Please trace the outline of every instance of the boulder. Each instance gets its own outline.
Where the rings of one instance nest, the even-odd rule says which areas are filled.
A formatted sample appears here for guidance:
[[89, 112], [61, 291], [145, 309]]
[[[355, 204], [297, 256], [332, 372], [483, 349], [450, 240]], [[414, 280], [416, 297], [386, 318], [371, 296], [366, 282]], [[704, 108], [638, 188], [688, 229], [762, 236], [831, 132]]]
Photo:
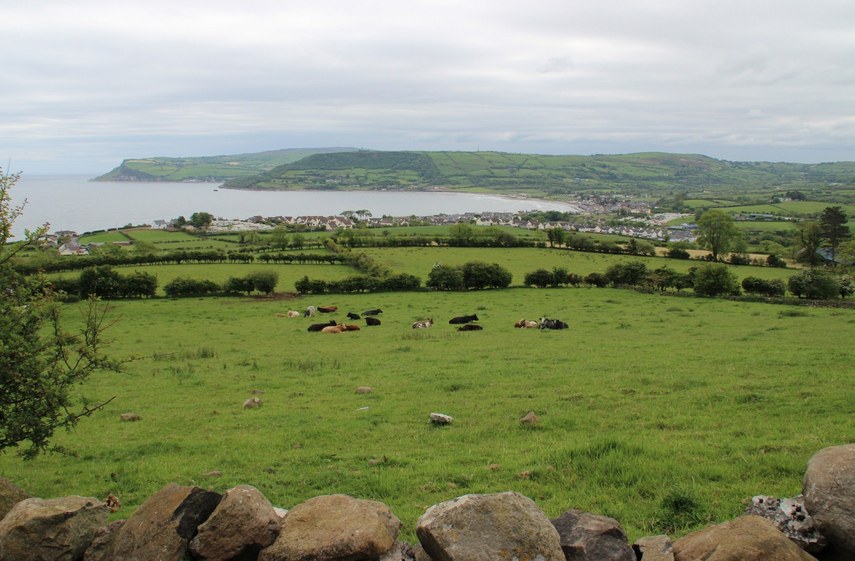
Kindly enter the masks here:
[[587, 513], [574, 509], [564, 513], [559, 517], [551, 520], [560, 537], [560, 544], [566, 558], [581, 561], [636, 561], [635, 554], [629, 544], [625, 533], [617, 521], [609, 517]]
[[402, 522], [387, 507], [380, 502], [358, 499], [340, 494], [315, 497], [290, 509], [282, 520], [282, 527], [278, 537], [274, 543], [261, 551], [257, 561], [322, 561], [372, 559], [381, 557], [393, 549]]
[[30, 497], [29, 495], [10, 481], [8, 479], [0, 477], [0, 520], [19, 502]]
[[696, 561], [701, 559], [708, 561], [815, 561], [814, 557], [801, 549], [780, 532], [768, 519], [754, 515], [745, 515], [734, 520], [706, 528], [683, 537], [673, 544], [674, 561]]
[[193, 558], [209, 561], [227, 561], [233, 559], [248, 557], [255, 558], [260, 550], [272, 544], [279, 533], [281, 520], [271, 503], [253, 486], [241, 485], [226, 491], [219, 504], [207, 520], [198, 527], [198, 533], [188, 545]]
[[25, 499], [17, 503], [0, 522], [0, 559], [12, 561], [75, 561], [83, 558], [84, 553], [92, 541], [98, 528], [106, 524], [109, 513], [107, 506], [100, 500], [87, 497], [71, 496], [47, 500], [36, 498]]
[[754, 497], [745, 513], [761, 516], [771, 521], [781, 532], [802, 549], [811, 553], [817, 553], [825, 549], [827, 542], [826, 538], [818, 531], [812, 518], [808, 513], [804, 505], [804, 499], [802, 495], [790, 498], [779, 499], [769, 496], [759, 495]]
[[120, 415], [120, 421], [125, 422], [133, 422], [140, 421], [141, 417], [139, 414], [131, 412], [127, 412]]
[[415, 553], [412, 546], [411, 546], [405, 542], [396, 542], [390, 550], [378, 558], [378, 561], [416, 561]]
[[532, 411], [530, 411], [524, 416], [520, 419], [520, 423], [526, 425], [535, 425], [539, 423], [539, 419], [537, 415]]
[[442, 413], [432, 412], [429, 416], [430, 422], [436, 425], [447, 425], [453, 423], [453, 417]]
[[220, 494], [195, 487], [177, 485], [173, 483], [168, 485], [145, 501], [117, 532], [111, 556], [105, 558], [126, 561], [181, 561], [187, 551], [189, 542], [196, 534], [198, 526], [204, 522], [216, 508], [222, 498]]
[[547, 517], [532, 500], [518, 493], [506, 492], [486, 495], [467, 495], [432, 506], [418, 520], [416, 532], [423, 549], [433, 561], [565, 561], [558, 533]]
[[84, 556], [83, 561], [113, 561], [112, 554], [113, 544], [119, 529], [125, 524], [126, 520], [117, 520], [106, 526], [99, 528], [96, 532], [91, 544], [87, 549]]
[[643, 537], [636, 540], [632, 547], [635, 552], [637, 561], [674, 561], [673, 546], [671, 539], [665, 535]]
[[373, 392], [372, 388], [368, 386], [360, 386], [355, 389], [355, 393], [360, 394], [368, 394]]
[[849, 551], [855, 558], [855, 443], [822, 449], [809, 460], [803, 483], [803, 491], [805, 506], [812, 517], [817, 528], [827, 539], [829, 543], [844, 551]]

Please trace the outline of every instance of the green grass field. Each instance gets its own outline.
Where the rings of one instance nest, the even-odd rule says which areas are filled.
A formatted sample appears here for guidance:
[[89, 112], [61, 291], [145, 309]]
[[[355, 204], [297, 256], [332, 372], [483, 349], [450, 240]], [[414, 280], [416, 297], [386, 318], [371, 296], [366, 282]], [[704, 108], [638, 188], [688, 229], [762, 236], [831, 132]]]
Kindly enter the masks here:
[[[799, 493], [806, 460], [820, 448], [855, 440], [851, 421], [855, 396], [849, 353], [855, 312], [662, 296], [611, 289], [511, 289], [464, 293], [388, 293], [282, 299], [254, 298], [160, 299], [111, 303], [110, 355], [135, 358], [122, 373], [95, 374], [81, 390], [91, 401], [113, 400], [73, 432], [57, 434], [55, 442], [74, 451], [72, 456], [47, 455], [26, 463], [10, 452], [0, 457], [0, 472], [36, 497], [117, 495], [125, 507], [114, 516], [126, 518], [150, 495], [171, 481], [223, 490], [239, 483], [255, 484], [274, 504], [288, 508], [319, 494], [344, 493], [385, 502], [404, 521], [404, 538], [414, 541], [415, 520], [431, 505], [464, 494], [515, 490], [532, 498], [551, 517], [573, 507], [617, 518], [632, 538], [657, 533], [684, 534], [688, 529], [738, 516], [747, 498], [762, 493], [788, 497]], [[330, 335], [305, 332], [310, 319], [277, 317], [288, 308], [303, 309], [308, 305], [339, 305], [338, 320], [347, 312], [381, 307], [383, 325], [353, 333]], [[569, 331], [514, 330], [514, 321], [544, 315], [570, 322]], [[477, 312], [484, 331], [458, 334], [448, 318]], [[449, 427], [431, 427], [427, 417], [433, 410], [454, 416]], [[411, 330], [411, 321], [430, 317], [437, 322], [430, 330]], [[264, 400], [260, 410], [243, 410], [243, 401], [254, 394]], [[541, 420], [535, 427], [522, 426], [518, 419], [533, 410]], [[133, 424], [118, 421], [122, 412], [137, 412], [143, 419]], [[372, 386], [373, 394], [355, 394], [356, 386]], [[79, 317], [73, 305], [65, 309], [70, 322]], [[214, 469], [223, 473], [218, 479], [204, 475]]]

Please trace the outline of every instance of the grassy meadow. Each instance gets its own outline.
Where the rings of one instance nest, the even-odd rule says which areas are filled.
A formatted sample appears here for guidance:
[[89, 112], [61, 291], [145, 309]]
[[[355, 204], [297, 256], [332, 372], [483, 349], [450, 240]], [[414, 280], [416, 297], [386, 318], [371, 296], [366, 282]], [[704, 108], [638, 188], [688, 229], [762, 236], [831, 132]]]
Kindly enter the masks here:
[[[753, 494], [798, 495], [807, 459], [821, 447], [855, 441], [852, 418], [855, 393], [849, 357], [855, 311], [662, 296], [610, 289], [514, 289], [463, 293], [387, 293], [294, 298], [217, 298], [110, 302], [109, 354], [134, 358], [121, 373], [97, 373], [80, 390], [91, 401], [113, 400], [71, 433], [59, 433], [54, 441], [74, 452], [72, 456], [46, 455], [26, 463], [10, 451], [0, 457], [0, 472], [36, 497], [118, 495], [124, 507], [114, 516], [125, 519], [150, 495], [171, 481], [222, 490], [244, 482], [258, 487], [274, 504], [288, 508], [319, 494], [342, 493], [385, 502], [404, 522], [404, 538], [414, 541], [415, 521], [430, 505], [465, 494], [515, 490], [532, 498], [551, 517], [573, 507], [617, 518], [632, 538], [655, 533], [681, 535], [692, 528], [737, 516]], [[342, 334], [307, 333], [307, 324], [331, 317], [286, 319], [276, 314], [310, 305], [338, 305], [334, 319], [379, 306], [383, 325]], [[561, 318], [572, 326], [566, 332], [513, 329], [517, 319]], [[447, 323], [450, 316], [477, 313], [484, 331], [460, 333]], [[454, 424], [432, 427], [427, 416], [434, 411], [454, 416]], [[437, 322], [430, 330], [411, 330], [411, 321], [431, 317]], [[257, 394], [264, 402], [260, 409], [242, 409], [243, 400]], [[536, 426], [522, 426], [518, 420], [531, 410], [541, 419]], [[139, 413], [140, 422], [120, 423], [123, 412]], [[73, 304], [65, 310], [71, 323], [79, 317]], [[357, 386], [371, 386], [373, 393], [356, 394]]]

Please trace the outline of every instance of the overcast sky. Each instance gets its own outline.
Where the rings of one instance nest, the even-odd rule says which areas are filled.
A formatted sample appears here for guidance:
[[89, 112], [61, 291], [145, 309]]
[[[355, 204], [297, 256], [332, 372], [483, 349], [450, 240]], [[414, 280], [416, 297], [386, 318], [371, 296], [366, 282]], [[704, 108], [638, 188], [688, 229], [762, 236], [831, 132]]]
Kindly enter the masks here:
[[723, 159], [810, 162], [855, 160], [855, 0], [534, 0], [524, 1], [448, 0], [172, 1], [12, 0], [0, 4], [0, 166], [29, 174], [108, 171], [126, 158], [231, 154], [283, 148], [350, 146], [375, 149], [478, 150], [559, 154], [619, 153], [657, 151], [700, 153]]

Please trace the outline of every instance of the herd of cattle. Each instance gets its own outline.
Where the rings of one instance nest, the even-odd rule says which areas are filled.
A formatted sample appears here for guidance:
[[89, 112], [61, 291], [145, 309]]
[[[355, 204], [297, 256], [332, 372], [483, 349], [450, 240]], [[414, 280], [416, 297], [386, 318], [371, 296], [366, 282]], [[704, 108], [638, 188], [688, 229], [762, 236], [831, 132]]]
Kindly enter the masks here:
[[[359, 331], [361, 326], [354, 324], [346, 324], [332, 319], [324, 323], [311, 324], [308, 328], [308, 332], [335, 333], [340, 333], [348, 331]], [[514, 328], [531, 328], [557, 330], [569, 328], [568, 324], [560, 320], [543, 317], [539, 321], [522, 319], [514, 324]], [[448, 323], [452, 325], [459, 325], [457, 331], [479, 331], [484, 328], [476, 322], [480, 320], [476, 314], [453, 317]], [[337, 312], [338, 306], [308, 306], [304, 312], [291, 310], [284, 314], [276, 314], [293, 318], [302, 316], [312, 318], [318, 313], [324, 314]], [[381, 326], [381, 320], [377, 316], [383, 313], [381, 309], [366, 310], [360, 314], [353, 312], [348, 312], [346, 318], [353, 321], [364, 319], [366, 326]], [[433, 318], [412, 322], [412, 329], [419, 329], [430, 328], [434, 323]]]

